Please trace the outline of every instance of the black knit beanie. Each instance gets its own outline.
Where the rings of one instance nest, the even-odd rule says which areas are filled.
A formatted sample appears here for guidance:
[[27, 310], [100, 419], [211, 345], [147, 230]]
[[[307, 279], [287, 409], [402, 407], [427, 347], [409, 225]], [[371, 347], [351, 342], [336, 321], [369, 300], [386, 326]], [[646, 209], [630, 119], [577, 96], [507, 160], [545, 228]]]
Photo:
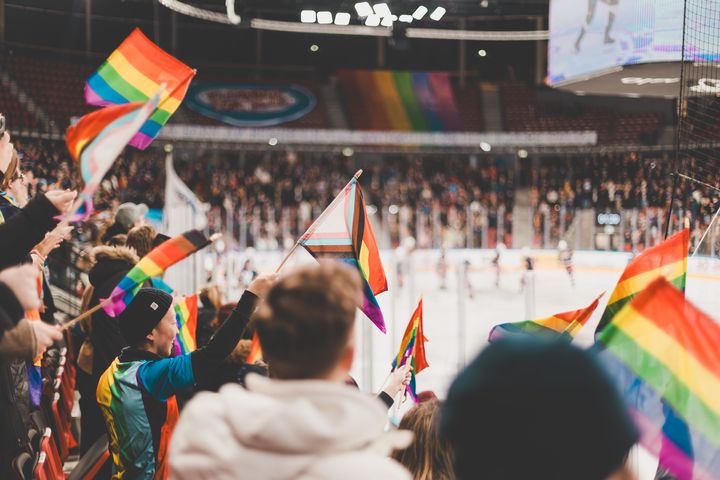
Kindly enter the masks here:
[[118, 320], [121, 332], [130, 346], [135, 346], [143, 340], [155, 327], [160, 321], [172, 305], [173, 300], [172, 296], [162, 290], [154, 288], [142, 288], [136, 295], [119, 317]]
[[574, 347], [565, 341], [508, 340], [489, 345], [453, 382], [441, 413], [441, 431], [454, 450], [457, 479], [516, 480], [539, 479], [568, 480], [603, 480], [622, 466], [625, 456], [638, 439], [638, 434], [614, 385], [592, 354]]

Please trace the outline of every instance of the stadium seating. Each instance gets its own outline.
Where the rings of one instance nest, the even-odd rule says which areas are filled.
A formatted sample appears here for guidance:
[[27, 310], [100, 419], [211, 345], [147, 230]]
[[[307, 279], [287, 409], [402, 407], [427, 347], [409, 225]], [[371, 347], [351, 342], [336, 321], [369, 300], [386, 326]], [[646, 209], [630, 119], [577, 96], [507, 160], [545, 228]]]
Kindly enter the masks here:
[[93, 68], [70, 60], [66, 61], [17, 55], [7, 55], [3, 60], [5, 67], [10, 74], [31, 97], [39, 105], [43, 108], [60, 129], [64, 129], [69, 123], [70, 118], [83, 115], [93, 109], [84, 103], [84, 82]]
[[597, 131], [599, 144], [632, 144], [651, 143], [663, 123], [663, 116], [657, 112], [635, 113], [616, 112], [609, 108], [568, 106], [557, 103], [541, 103], [537, 101], [536, 90], [524, 84], [516, 83], [501, 84], [504, 124], [506, 131], [576, 131], [580, 130]]
[[[338, 89], [350, 126], [358, 130], [483, 131], [482, 110], [478, 85], [470, 81], [463, 89], [442, 73], [410, 73], [412, 81], [404, 84], [398, 80], [405, 72], [361, 71], [339, 71]], [[523, 83], [501, 83], [500, 88], [504, 127], [505, 131], [551, 131], [590, 130], [598, 132], [599, 144], [652, 144], [665, 120], [662, 114], [651, 112], [618, 112], [606, 107], [583, 107], [538, 101], [535, 88]], [[64, 129], [71, 118], [82, 115], [92, 110], [84, 101], [84, 81], [97, 66], [96, 61], [88, 63], [72, 59], [64, 60], [18, 55], [2, 56], [5, 68], [34, 101], [44, 109], [60, 130]], [[281, 80], [269, 74], [258, 79], [236, 71], [203, 69], [196, 81], [226, 83], [297, 84], [312, 92], [318, 101], [316, 108], [302, 118], [282, 124], [282, 128], [328, 128], [326, 109], [316, 80], [301, 75], [295, 79], [284, 74]], [[13, 127], [34, 130], [42, 128], [39, 120], [25, 109], [11, 93], [0, 91], [0, 110], [13, 119]], [[170, 123], [218, 126], [224, 124], [196, 112], [184, 104], [172, 119]], [[401, 107], [391, 116], [378, 106], [396, 103]], [[428, 106], [435, 104], [435, 111]]]

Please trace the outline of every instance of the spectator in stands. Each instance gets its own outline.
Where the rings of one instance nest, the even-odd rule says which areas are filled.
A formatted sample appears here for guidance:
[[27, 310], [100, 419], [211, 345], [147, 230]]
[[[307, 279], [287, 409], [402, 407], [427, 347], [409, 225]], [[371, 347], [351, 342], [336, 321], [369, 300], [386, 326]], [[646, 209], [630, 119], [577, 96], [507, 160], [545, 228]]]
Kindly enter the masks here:
[[354, 319], [363, 294], [358, 272], [338, 262], [324, 262], [319, 265], [301, 268], [282, 278], [269, 292], [253, 320], [263, 348], [263, 357], [269, 366], [272, 380], [249, 374], [246, 380], [247, 389], [228, 384], [217, 393], [200, 393], [186, 408], [171, 443], [170, 462], [173, 479], [189, 479], [204, 476], [220, 480], [237, 478], [240, 467], [244, 478], [385, 479], [410, 479], [408, 472], [387, 456], [393, 449], [406, 448], [412, 437], [408, 432], [384, 432], [388, 414], [382, 403], [344, 384], [353, 361], [354, 351]]
[[32, 265], [25, 265], [10, 268], [0, 271], [0, 362], [12, 359], [23, 359], [31, 362], [46, 348], [62, 337], [59, 327], [36, 321], [29, 321], [24, 318], [25, 311], [39, 308], [40, 300], [37, 294], [37, 271]]
[[102, 376], [97, 391], [97, 398], [108, 430], [115, 474], [116, 478], [151, 478], [162, 479], [168, 477], [167, 448], [178, 417], [176, 394], [189, 389], [196, 383], [207, 379], [234, 349], [240, 339], [245, 321], [252, 314], [258, 299], [264, 297], [273, 282], [273, 277], [258, 277], [244, 293], [233, 312], [220, 327], [217, 333], [207, 345], [187, 354], [169, 358], [178, 332], [172, 297], [160, 289], [142, 288], [120, 316], [120, 327], [130, 346], [122, 351]]
[[449, 442], [455, 453], [455, 472], [459, 480], [478, 478], [479, 471], [486, 479], [525, 480], [531, 478], [546, 478], [556, 480], [619, 480], [633, 478], [624, 463], [629, 451], [638, 439], [638, 434], [612, 382], [592, 355], [565, 342], [548, 342], [536, 340], [511, 340], [490, 345], [456, 378], [451, 387], [441, 413], [441, 433]]
[[[209, 285], [201, 290], [199, 297], [200, 303], [198, 310], [196, 333], [197, 346], [199, 347], [206, 344], [218, 326], [218, 310], [222, 303], [222, 294], [218, 285]], [[221, 318], [226, 318], [226, 315]]]
[[111, 247], [120, 246], [125, 246], [127, 243], [127, 235], [125, 234], [116, 234], [109, 238], [107, 242], [106, 241], [106, 245]]
[[14, 267], [0, 271], [0, 478], [12, 478], [10, 462], [28, 443], [27, 415], [28, 399], [21, 395], [25, 390], [17, 387], [26, 377], [18, 375], [18, 370], [14, 365], [34, 360], [36, 356], [62, 337], [59, 329], [36, 320], [30, 321], [23, 318], [26, 310], [38, 308], [40, 304], [36, 286], [37, 270], [34, 266]]
[[18, 210], [16, 214], [0, 225], [0, 249], [3, 253], [0, 257], [0, 269], [23, 262], [34, 247], [43, 241], [47, 232], [53, 229], [57, 223], [53, 217], [69, 209], [76, 196], [76, 192], [55, 190], [40, 195], [28, 203], [26, 207]]
[[155, 228], [149, 225], [141, 225], [132, 228], [128, 231], [126, 239], [126, 246], [134, 249], [138, 257], [141, 258], [148, 254], [154, 247], [153, 243], [158, 234]]
[[447, 443], [442, 440], [439, 435], [439, 422], [440, 402], [435, 398], [416, 405], [403, 416], [399, 426], [400, 430], [408, 430], [413, 432], [414, 438], [413, 442], [407, 449], [394, 452], [392, 457], [406, 467], [413, 474], [413, 480], [454, 480], [451, 450]]
[[145, 215], [149, 212], [146, 204], [136, 204], [131, 202], [127, 202], [119, 206], [116, 211], [114, 221], [104, 233], [102, 239], [103, 243], [107, 242], [112, 236], [119, 234], [126, 234], [134, 227], [139, 226], [144, 224]]
[[[79, 378], [78, 388], [81, 395], [80, 407], [82, 412], [82, 432], [80, 442], [81, 453], [86, 452], [98, 438], [105, 434], [102, 416], [95, 400], [95, 394], [100, 377], [127, 344], [120, 331], [117, 318], [110, 317], [102, 308], [92, 314], [88, 333], [92, 347], [92, 367], [89, 378]], [[139, 260], [134, 250], [123, 246], [114, 247], [100, 246], [92, 250], [91, 255], [95, 260], [95, 264], [90, 271], [88, 276], [93, 292], [87, 308], [95, 307], [101, 300], [108, 297], [120, 281]]]

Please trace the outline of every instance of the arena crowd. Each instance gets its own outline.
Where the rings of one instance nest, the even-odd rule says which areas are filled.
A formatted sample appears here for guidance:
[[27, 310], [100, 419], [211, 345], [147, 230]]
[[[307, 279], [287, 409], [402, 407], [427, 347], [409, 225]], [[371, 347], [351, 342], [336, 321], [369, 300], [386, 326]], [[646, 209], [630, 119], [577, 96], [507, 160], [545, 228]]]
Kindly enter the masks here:
[[[457, 376], [444, 400], [427, 390], [397, 426], [388, 423], [388, 411], [400, 400], [411, 378], [409, 364], [396, 367], [378, 393], [361, 392], [349, 373], [354, 359], [354, 321], [363, 296], [358, 272], [340, 263], [328, 262], [267, 276], [255, 276], [236, 304], [224, 304], [218, 287], [206, 286], [199, 295], [197, 349], [184, 355], [172, 350], [178, 331], [172, 295], [151, 282], [143, 286], [117, 319], [97, 307], [144, 254], [169, 239], [144, 222], [147, 207], [133, 201], [161, 207], [161, 162], [132, 153], [114, 169], [103, 186], [98, 205], [105, 225], [86, 239], [91, 241], [89, 283], [82, 293], [81, 311], [94, 313], [71, 329], [62, 329], [48, 283], [47, 257], [72, 235], [73, 226], [61, 219], [76, 200], [76, 171], [55, 143], [12, 140], [4, 133], [0, 147], [0, 478], [20, 478], [25, 459], [52, 440], [60, 467], [70, 451], [78, 451], [85, 468], [109, 447], [110, 460], [91, 472], [98, 478], [241, 478], [518, 479], [536, 478], [604, 480], [633, 478], [625, 460], [639, 436], [613, 384], [593, 355], [564, 342], [523, 339], [491, 344]], [[316, 156], [300, 159], [293, 152], [248, 155], [236, 164], [228, 160], [186, 163], [179, 169], [187, 183], [215, 208], [225, 207], [228, 198], [245, 209], [267, 204], [312, 212], [327, 204], [354, 168], [349, 159]], [[366, 190], [377, 210], [396, 203], [416, 209], [440, 207], [446, 220], [469, 203], [512, 211], [514, 179], [510, 168], [455, 159], [444, 161], [403, 156], [367, 165]], [[533, 176], [530, 189], [549, 193], [535, 204], [604, 208], [613, 203], [626, 208], [662, 205], [669, 185], [645, 167], [649, 159], [630, 158], [594, 159], [576, 165], [570, 182], [561, 162], [543, 162]], [[72, 428], [69, 422], [75, 388], [80, 393], [81, 428]], [[247, 363], [254, 334], [263, 346], [262, 361]], [[691, 214], [707, 215], [703, 196]]]

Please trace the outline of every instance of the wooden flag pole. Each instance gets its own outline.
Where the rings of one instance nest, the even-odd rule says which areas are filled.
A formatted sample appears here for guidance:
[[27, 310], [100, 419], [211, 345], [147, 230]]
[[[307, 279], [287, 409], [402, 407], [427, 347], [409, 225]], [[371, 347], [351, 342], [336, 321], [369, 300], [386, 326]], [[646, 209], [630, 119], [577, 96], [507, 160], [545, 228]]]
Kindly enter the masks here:
[[72, 320], [63, 324], [62, 326], [62, 330], [66, 330], [72, 327], [80, 321], [90, 316], [111, 302], [112, 297], [110, 297], [105, 299], [90, 309], [87, 310]]
[[[276, 269], [274, 273], [278, 273], [286, 263], [294, 252], [300, 245], [300, 240], [298, 240], [288, 252], [282, 260], [278, 267]], [[362, 174], [364, 170], [360, 169], [354, 174], [353, 178], [357, 181]]]

